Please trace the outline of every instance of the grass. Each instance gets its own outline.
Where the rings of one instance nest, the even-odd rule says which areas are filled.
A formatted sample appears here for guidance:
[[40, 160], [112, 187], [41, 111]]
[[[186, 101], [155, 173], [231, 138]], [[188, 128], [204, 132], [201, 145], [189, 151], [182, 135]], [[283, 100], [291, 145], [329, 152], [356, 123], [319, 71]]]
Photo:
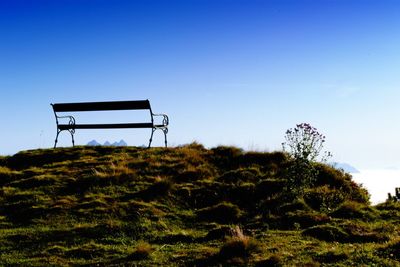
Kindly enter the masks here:
[[154, 250], [152, 246], [148, 243], [144, 241], [139, 241], [137, 245], [136, 246], [135, 250], [132, 254], [128, 256], [128, 258], [135, 261], [136, 260], [144, 260], [149, 259], [151, 255]]
[[234, 223], [238, 221], [242, 214], [243, 213], [237, 205], [227, 202], [222, 202], [218, 204], [213, 206], [201, 209], [196, 212], [197, 216], [198, 219], [204, 221], [210, 221], [222, 223]]
[[219, 258], [224, 261], [231, 261], [238, 258], [246, 260], [254, 253], [261, 251], [260, 245], [257, 241], [250, 237], [245, 235], [240, 227], [236, 226], [232, 231], [232, 235], [222, 246], [218, 254]]
[[282, 174], [286, 165], [286, 155], [279, 152], [268, 153], [246, 152], [234, 147], [217, 147], [209, 150], [196, 143], [175, 148], [95, 147], [81, 147], [23, 151], [13, 156], [0, 157], [0, 264], [7, 266], [234, 266], [400, 266], [399, 249], [399, 225], [400, 207], [399, 203], [389, 202], [374, 207], [369, 204], [367, 191], [352, 181], [350, 175], [319, 164], [319, 175], [315, 186], [307, 191], [304, 198], [289, 198], [282, 193], [286, 182]]

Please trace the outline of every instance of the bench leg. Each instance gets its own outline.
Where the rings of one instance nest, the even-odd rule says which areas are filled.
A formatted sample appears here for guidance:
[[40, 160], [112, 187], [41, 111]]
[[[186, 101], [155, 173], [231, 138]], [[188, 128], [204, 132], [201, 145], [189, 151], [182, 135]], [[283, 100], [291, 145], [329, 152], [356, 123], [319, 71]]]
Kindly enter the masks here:
[[55, 149], [58, 141], [59, 132], [60, 133], [62, 131], [58, 130], [57, 131], [55, 142], [54, 147]]
[[74, 148], [74, 132], [76, 131], [72, 130], [69, 130], [70, 133], [72, 138], [72, 144]]
[[165, 139], [165, 147], [167, 147], [167, 137], [168, 129], [166, 128], [164, 129], [163, 130], [163, 131]]
[[153, 136], [154, 132], [156, 129], [157, 128], [152, 128], [151, 136], [149, 142], [148, 148], [152, 147], [151, 146]]

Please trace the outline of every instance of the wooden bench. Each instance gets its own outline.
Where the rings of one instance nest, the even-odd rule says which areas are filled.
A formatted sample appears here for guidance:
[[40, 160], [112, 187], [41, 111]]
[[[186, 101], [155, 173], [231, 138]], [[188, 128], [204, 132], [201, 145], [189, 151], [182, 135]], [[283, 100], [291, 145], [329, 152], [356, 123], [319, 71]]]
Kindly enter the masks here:
[[[137, 100], [135, 101], [122, 101], [100, 102], [63, 103], [51, 104], [55, 115], [57, 127], [57, 133], [54, 146], [56, 149], [59, 134], [63, 131], [67, 131], [71, 134], [73, 147], [74, 145], [74, 135], [76, 129], [106, 129], [129, 128], [151, 128], [152, 130], [148, 148], [151, 144], [154, 132], [159, 129], [163, 131], [165, 139], [165, 147], [167, 147], [167, 138], [169, 119], [166, 114], [154, 114], [152, 111], [149, 100]], [[130, 123], [102, 124], [78, 124], [73, 116], [69, 115], [61, 116], [57, 113], [73, 112], [96, 111], [116, 111], [119, 110], [149, 110], [150, 114], [150, 122]], [[159, 124], [155, 124], [154, 116], [161, 116], [163, 121]], [[66, 120], [64, 119], [70, 120], [66, 123], [60, 123], [60, 120]]]

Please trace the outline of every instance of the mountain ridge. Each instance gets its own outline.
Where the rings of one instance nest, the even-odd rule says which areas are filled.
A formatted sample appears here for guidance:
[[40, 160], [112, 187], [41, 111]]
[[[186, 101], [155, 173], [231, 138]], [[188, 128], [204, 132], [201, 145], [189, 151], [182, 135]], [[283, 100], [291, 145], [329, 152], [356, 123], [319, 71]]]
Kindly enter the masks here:
[[85, 145], [90, 146], [128, 146], [128, 144], [122, 139], [118, 142], [116, 141], [112, 143], [108, 142], [110, 141], [105, 141], [103, 145], [98, 142], [94, 139], [95, 140], [92, 140]]

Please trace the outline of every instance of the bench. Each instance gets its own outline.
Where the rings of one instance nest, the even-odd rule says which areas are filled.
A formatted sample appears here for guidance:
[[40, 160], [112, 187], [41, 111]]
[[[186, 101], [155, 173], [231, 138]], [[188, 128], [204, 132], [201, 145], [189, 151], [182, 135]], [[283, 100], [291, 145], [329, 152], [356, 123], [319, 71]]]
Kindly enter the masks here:
[[[167, 147], [167, 138], [169, 119], [166, 114], [154, 114], [152, 111], [149, 100], [136, 100], [134, 101], [121, 101], [99, 102], [64, 103], [59, 103], [51, 104], [55, 115], [57, 127], [57, 133], [54, 146], [56, 148], [60, 132], [67, 131], [71, 134], [73, 147], [75, 144], [74, 139], [75, 129], [107, 129], [130, 128], [151, 128], [152, 130], [148, 146], [150, 148], [154, 132], [159, 129], [163, 131], [165, 140], [165, 147]], [[72, 112], [99, 111], [116, 111], [118, 110], [149, 110], [150, 114], [150, 122], [130, 123], [99, 124], [78, 124], [73, 116], [69, 115], [59, 116], [59, 113]], [[162, 117], [162, 121], [159, 125], [155, 123], [154, 117]], [[60, 123], [60, 120], [70, 120], [66, 123]]]

